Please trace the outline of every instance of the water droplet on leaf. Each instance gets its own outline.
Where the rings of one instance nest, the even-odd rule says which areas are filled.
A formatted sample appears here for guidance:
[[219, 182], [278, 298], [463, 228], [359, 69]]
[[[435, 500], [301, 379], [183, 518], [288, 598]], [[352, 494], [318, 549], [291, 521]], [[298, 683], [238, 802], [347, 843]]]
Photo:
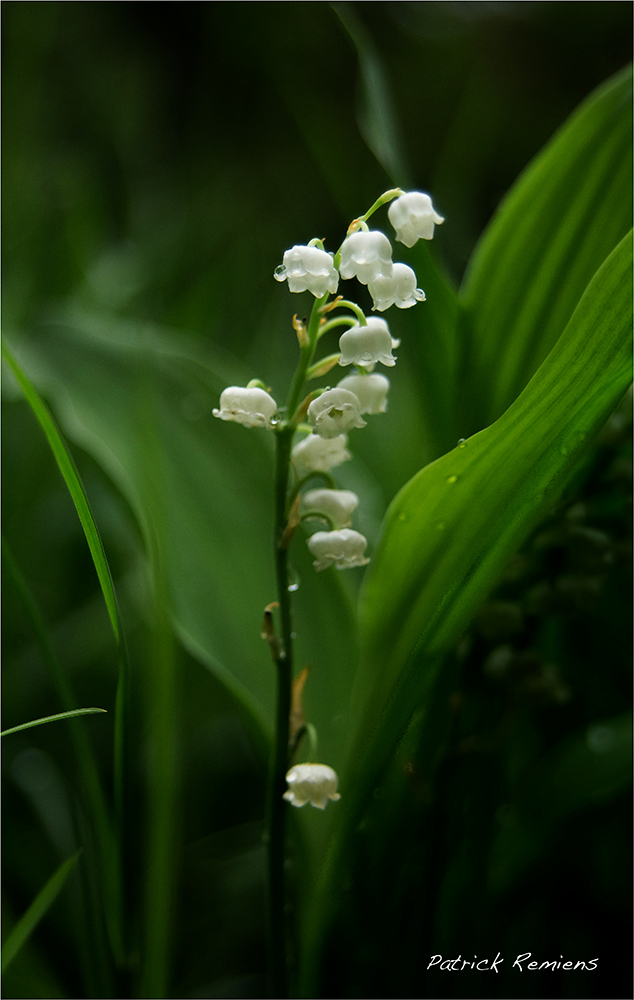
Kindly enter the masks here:
[[446, 477], [446, 482], [449, 483], [455, 483], [458, 479], [458, 475], [454, 474], [450, 475]]

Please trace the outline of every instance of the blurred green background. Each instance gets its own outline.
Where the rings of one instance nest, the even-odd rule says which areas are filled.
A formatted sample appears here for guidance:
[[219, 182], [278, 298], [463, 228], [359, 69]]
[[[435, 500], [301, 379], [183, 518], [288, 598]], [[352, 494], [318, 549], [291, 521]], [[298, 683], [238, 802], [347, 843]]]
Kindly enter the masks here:
[[[334, 250], [350, 221], [393, 184], [429, 191], [447, 222], [436, 231], [434, 255], [450, 281], [458, 285], [478, 236], [517, 175], [587, 93], [631, 59], [632, 11], [628, 3], [3, 3], [3, 330], [50, 392], [73, 446], [119, 591], [135, 675], [136, 866], [142, 870], [147, 762], [151, 756], [152, 602], [133, 494], [111, 442], [123, 442], [134, 391], [120, 357], [142, 370], [148, 343], [162, 379], [159, 425], [169, 431], [173, 455], [188, 452], [178, 480], [158, 487], [174, 526], [174, 570], [198, 596], [197, 622], [207, 613], [209, 643], [216, 654], [246, 660], [267, 698], [271, 670], [257, 633], [261, 609], [273, 597], [270, 555], [253, 571], [253, 547], [268, 530], [269, 455], [239, 427], [211, 428], [210, 410], [223, 386], [247, 370], [283, 395], [295, 361], [290, 317], [300, 306], [271, 276], [285, 249], [319, 235]], [[629, 996], [629, 813], [620, 729], [609, 729], [615, 759], [590, 791], [553, 806], [531, 790], [541, 779], [525, 762], [571, 772], [570, 788], [586, 770], [573, 734], [600, 719], [621, 717], [628, 707], [628, 423], [625, 417], [568, 498], [591, 507], [590, 526], [611, 536], [614, 572], [597, 602], [574, 594], [565, 610], [548, 607], [540, 641], [573, 687], [570, 701], [527, 708], [504, 760], [448, 765], [436, 798], [416, 781], [417, 733], [414, 725], [380, 795], [389, 805], [368, 818], [337, 934], [325, 961], [323, 996]], [[182, 628], [174, 653], [178, 679], [174, 733], [177, 803], [174, 917], [169, 996], [263, 996], [262, 822], [266, 752], [260, 723], [207, 668], [183, 608], [177, 606]], [[3, 532], [38, 604], [79, 704], [103, 706], [110, 714], [85, 720], [103, 774], [109, 782], [117, 654], [94, 570], [74, 509], [38, 426], [8, 379], [3, 398]], [[4, 916], [8, 929], [78, 840], [73, 818], [74, 765], [64, 722], [4, 739]], [[36, 997], [102, 995], [77, 918], [76, 887], [69, 886], [5, 977], [5, 997]], [[369, 434], [341, 480], [367, 497], [364, 530], [372, 540], [391, 497], [433, 454], [415, 422], [416, 368], [406, 363], [380, 448]], [[3, 729], [61, 709], [10, 578], [4, 585]], [[595, 977], [424, 979], [433, 946], [486, 953], [534, 950], [542, 958], [602, 956]], [[354, 656], [353, 636], [324, 638], [305, 604], [350, 631], [356, 577], [329, 596], [311, 580], [308, 560], [299, 555], [302, 655], [331, 663], [314, 682], [338, 692], [337, 662]], [[492, 616], [456, 654], [457, 686], [469, 705], [467, 733], [496, 728], [505, 712], [479, 670], [501, 635]], [[204, 571], [177, 556], [197, 529], [236, 571], [220, 581], [213, 599], [196, 586]], [[533, 541], [531, 585], [597, 554]], [[526, 773], [527, 821], [505, 807], [503, 786]], [[211, 476], [222, 482], [224, 502], [209, 509], [217, 531], [195, 523]], [[219, 449], [213, 467], [194, 463], [206, 427]], [[87, 404], [98, 399], [102, 423], [87, 437], [78, 430]], [[324, 752], [336, 753], [342, 721], [320, 735]], [[486, 887], [475, 878], [494, 842], [493, 877]], [[403, 313], [389, 319], [395, 337], [411, 334], [412, 318]], [[234, 640], [231, 609], [250, 636]], [[144, 891], [139, 873], [129, 889], [137, 904]], [[517, 600], [511, 579], [498, 600]], [[190, 361], [209, 366], [207, 383]], [[461, 435], [450, 427], [447, 447]]]

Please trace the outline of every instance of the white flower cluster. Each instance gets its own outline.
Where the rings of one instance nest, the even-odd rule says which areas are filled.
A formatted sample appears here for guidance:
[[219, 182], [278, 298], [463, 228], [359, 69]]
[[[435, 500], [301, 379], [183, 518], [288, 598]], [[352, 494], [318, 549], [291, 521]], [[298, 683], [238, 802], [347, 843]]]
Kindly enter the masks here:
[[[367, 285], [373, 300], [373, 309], [382, 312], [395, 305], [399, 308], [408, 308], [425, 299], [424, 291], [416, 287], [416, 274], [408, 265], [392, 262], [392, 247], [387, 237], [381, 231], [371, 231], [365, 227], [352, 232], [343, 242], [337, 271], [334, 256], [314, 245], [296, 246], [285, 252], [282, 265], [273, 274], [278, 281], [288, 280], [289, 288], [292, 292], [309, 291], [319, 299], [327, 292], [334, 294], [337, 290], [339, 278], [348, 279], [355, 277], [363, 284]], [[434, 209], [429, 195], [421, 192], [411, 192], [402, 194], [390, 203], [388, 217], [396, 232], [396, 239], [411, 248], [419, 238], [429, 240], [433, 238], [435, 226], [445, 221]]]

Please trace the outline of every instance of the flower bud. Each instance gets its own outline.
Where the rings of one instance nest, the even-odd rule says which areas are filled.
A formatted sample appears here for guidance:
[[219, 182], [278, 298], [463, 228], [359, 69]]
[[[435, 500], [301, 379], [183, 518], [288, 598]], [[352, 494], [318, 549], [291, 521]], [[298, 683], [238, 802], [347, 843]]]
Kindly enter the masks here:
[[310, 403], [307, 413], [307, 419], [313, 426], [313, 433], [318, 434], [324, 438], [334, 438], [354, 427], [361, 427], [366, 426], [366, 422], [361, 418], [359, 401], [353, 393], [345, 389], [328, 389]]
[[327, 765], [312, 763], [304, 763], [293, 766], [286, 774], [286, 778], [289, 788], [282, 797], [297, 808], [301, 808], [309, 801], [312, 806], [324, 810], [329, 800], [336, 801], [342, 796], [337, 792], [338, 778], [336, 772]]
[[300, 515], [326, 515], [337, 529], [350, 526], [350, 515], [358, 505], [358, 496], [352, 491], [322, 488], [307, 491], [302, 495], [299, 508]]
[[220, 398], [220, 409], [213, 409], [213, 415], [223, 420], [238, 422], [248, 427], [265, 427], [271, 430], [275, 424], [273, 418], [277, 410], [277, 405], [274, 399], [263, 389], [255, 387], [249, 388], [232, 386], [223, 391]]
[[281, 281], [288, 280], [290, 292], [301, 292], [308, 290], [316, 297], [320, 298], [327, 292], [333, 294], [337, 291], [339, 276], [334, 266], [332, 256], [324, 250], [317, 247], [297, 245], [284, 253], [283, 264], [274, 271], [275, 280]]
[[298, 479], [302, 479], [307, 475], [313, 472], [327, 472], [346, 461], [351, 459], [351, 455], [347, 448], [347, 439], [345, 434], [328, 439], [316, 435], [310, 434], [295, 445], [292, 451], [292, 459]]
[[345, 279], [356, 277], [362, 283], [366, 285], [381, 275], [387, 276], [391, 273], [392, 265], [392, 247], [387, 237], [379, 231], [358, 231], [346, 237], [341, 248], [340, 275]]
[[339, 344], [341, 355], [339, 361], [340, 366], [352, 364], [364, 367], [380, 361], [384, 366], [394, 366], [396, 360], [392, 354], [393, 342], [386, 321], [376, 317], [370, 317], [366, 325], [362, 326], [357, 323], [344, 333], [340, 338]]
[[396, 239], [408, 247], [412, 247], [420, 237], [429, 241], [433, 238], [435, 226], [444, 222], [444, 218], [437, 214], [433, 208], [431, 199], [429, 195], [421, 192], [411, 192], [402, 195], [390, 203], [388, 211], [388, 217], [396, 232]]
[[416, 289], [416, 276], [411, 267], [401, 263], [395, 263], [390, 277], [380, 276], [369, 284], [369, 290], [374, 302], [374, 310], [383, 311], [395, 304], [399, 308], [408, 308], [425, 299], [425, 293], [420, 289]]
[[333, 565], [339, 570], [364, 565], [369, 562], [369, 558], [364, 557], [367, 540], [359, 532], [346, 528], [328, 532], [316, 532], [306, 542], [312, 555], [316, 557], [313, 565], [316, 571], [321, 571]]
[[364, 375], [351, 375], [347, 376], [339, 382], [337, 388], [344, 388], [354, 393], [360, 401], [360, 414], [376, 414], [386, 412], [387, 406], [387, 394], [390, 384], [388, 378], [378, 373]]

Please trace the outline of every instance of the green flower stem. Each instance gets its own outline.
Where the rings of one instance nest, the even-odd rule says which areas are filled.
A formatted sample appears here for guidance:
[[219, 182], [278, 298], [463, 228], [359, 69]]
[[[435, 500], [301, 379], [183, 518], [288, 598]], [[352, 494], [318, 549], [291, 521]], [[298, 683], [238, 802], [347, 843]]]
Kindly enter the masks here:
[[362, 309], [355, 303], [349, 300], [340, 299], [337, 304], [337, 308], [347, 308], [354, 312], [360, 325], [367, 325], [367, 319]]
[[[307, 342], [300, 349], [300, 358], [291, 385], [288, 396], [286, 412], [291, 418], [297, 409], [306, 379], [308, 369], [312, 361], [319, 333], [320, 323], [323, 315], [321, 309], [326, 303], [330, 293], [326, 292], [322, 298], [315, 299], [307, 328]], [[290, 461], [290, 445], [289, 447], [289, 463]], [[283, 433], [282, 427], [279, 433]]]
[[284, 838], [286, 804], [283, 798], [286, 787], [285, 775], [288, 769], [289, 753], [289, 725], [293, 663], [291, 605], [288, 587], [288, 552], [282, 542], [288, 515], [288, 481], [293, 433], [292, 426], [282, 425], [276, 435], [275, 505], [276, 509], [275, 538], [275, 558], [278, 598], [281, 621], [281, 641], [275, 661], [277, 676], [276, 725], [269, 776], [269, 788], [267, 814], [269, 996], [277, 998], [287, 997], [286, 956], [284, 866], [285, 843]]
[[373, 204], [367, 212], [356, 221], [359, 222], [366, 222], [371, 216], [376, 211], [385, 204], [404, 193], [399, 187], [394, 189], [390, 189], [382, 194]]
[[320, 338], [331, 329], [344, 325], [349, 326], [353, 326], [356, 322], [354, 318], [350, 316], [341, 316], [328, 321], [319, 328], [318, 335], [319, 340]]
[[267, 831], [269, 996], [277, 998], [287, 998], [286, 940], [284, 868], [286, 803], [283, 797], [286, 787], [286, 775], [289, 765], [289, 730], [293, 668], [291, 600], [289, 589], [287, 526], [292, 503], [298, 491], [289, 487], [292, 442], [295, 429], [292, 419], [298, 408], [317, 342], [324, 307], [329, 297], [328, 293], [314, 302], [307, 328], [306, 342], [300, 345], [300, 356], [288, 395], [286, 412], [290, 418], [276, 428], [275, 498], [275, 528], [274, 547], [278, 600], [281, 625], [281, 639], [275, 661], [277, 676], [276, 721], [269, 776], [267, 811]]

